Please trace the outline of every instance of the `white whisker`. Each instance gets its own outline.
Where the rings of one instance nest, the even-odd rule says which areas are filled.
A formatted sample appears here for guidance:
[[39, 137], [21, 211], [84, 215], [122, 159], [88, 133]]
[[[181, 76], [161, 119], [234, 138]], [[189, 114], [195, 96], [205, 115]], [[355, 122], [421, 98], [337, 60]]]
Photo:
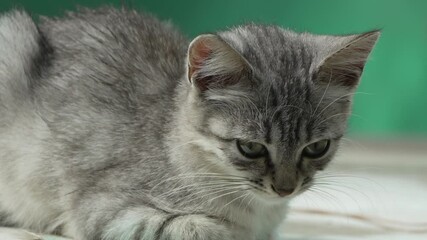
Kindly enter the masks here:
[[331, 81], [332, 77], [332, 73], [331, 72], [327, 86], [322, 96], [315, 109], [311, 116], [313, 117], [316, 113], [318, 108], [321, 104], [329, 88]]

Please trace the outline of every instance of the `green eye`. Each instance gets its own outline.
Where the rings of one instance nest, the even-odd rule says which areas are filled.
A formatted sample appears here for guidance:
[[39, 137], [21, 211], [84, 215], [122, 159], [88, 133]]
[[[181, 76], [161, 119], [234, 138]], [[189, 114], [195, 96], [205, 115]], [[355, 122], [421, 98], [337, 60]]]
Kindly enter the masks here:
[[323, 157], [328, 151], [329, 149], [330, 144], [330, 140], [321, 140], [317, 142], [315, 142], [305, 147], [302, 153], [303, 157], [305, 157], [315, 159]]
[[266, 156], [268, 152], [265, 146], [259, 143], [253, 142], [246, 142], [238, 140], [237, 141], [237, 147], [241, 154], [246, 157], [249, 158], [253, 159], [262, 157]]

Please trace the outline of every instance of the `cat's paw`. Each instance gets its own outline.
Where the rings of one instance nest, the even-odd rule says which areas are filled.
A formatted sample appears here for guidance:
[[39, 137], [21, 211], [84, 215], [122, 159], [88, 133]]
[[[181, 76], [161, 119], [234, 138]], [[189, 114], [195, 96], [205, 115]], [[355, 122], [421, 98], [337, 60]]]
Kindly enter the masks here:
[[42, 237], [35, 234], [21, 229], [9, 228], [1, 228], [0, 226], [0, 239], [3, 240], [42, 240]]
[[161, 240], [182, 240], [186, 239], [199, 240], [234, 240], [235, 238], [226, 223], [221, 221], [214, 218], [209, 217], [201, 215], [187, 215], [185, 216], [178, 216], [173, 219], [170, 219], [163, 227], [162, 232], [157, 233], [159, 234]]

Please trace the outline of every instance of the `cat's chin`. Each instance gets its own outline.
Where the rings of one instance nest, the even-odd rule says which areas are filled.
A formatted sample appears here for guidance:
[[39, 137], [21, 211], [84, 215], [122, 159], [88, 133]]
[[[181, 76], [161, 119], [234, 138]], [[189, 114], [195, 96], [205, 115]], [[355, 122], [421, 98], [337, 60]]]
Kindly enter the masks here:
[[306, 191], [306, 189], [300, 187], [293, 193], [287, 196], [280, 196], [276, 193], [274, 192], [260, 191], [257, 190], [253, 191], [253, 194], [257, 200], [261, 203], [263, 203], [269, 205], [280, 205], [288, 203], [288, 202], [302, 194]]
[[282, 197], [278, 195], [275, 193], [263, 192], [259, 191], [255, 191], [254, 193], [255, 197], [259, 202], [270, 205], [279, 205], [284, 204], [288, 202], [296, 196], [297, 194], [296, 195], [292, 194], [288, 196]]

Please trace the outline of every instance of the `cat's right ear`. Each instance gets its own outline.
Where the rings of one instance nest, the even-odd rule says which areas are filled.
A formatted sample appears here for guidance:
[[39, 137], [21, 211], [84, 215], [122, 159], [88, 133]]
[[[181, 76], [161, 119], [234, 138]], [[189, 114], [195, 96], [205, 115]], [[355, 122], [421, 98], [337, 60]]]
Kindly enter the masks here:
[[250, 73], [250, 66], [240, 54], [227, 43], [218, 36], [211, 34], [205, 34], [197, 37], [189, 44], [188, 57], [187, 61], [188, 65], [187, 73], [188, 79], [197, 89], [203, 92], [210, 89], [224, 88], [228, 86], [237, 84], [239, 81]]
[[366, 62], [372, 50], [380, 35], [380, 31], [372, 31], [362, 34], [337, 37], [332, 41], [334, 47], [330, 53], [323, 62], [320, 67], [318, 72], [319, 74], [319, 80], [327, 84], [333, 79], [334, 84], [354, 89], [358, 84]]

